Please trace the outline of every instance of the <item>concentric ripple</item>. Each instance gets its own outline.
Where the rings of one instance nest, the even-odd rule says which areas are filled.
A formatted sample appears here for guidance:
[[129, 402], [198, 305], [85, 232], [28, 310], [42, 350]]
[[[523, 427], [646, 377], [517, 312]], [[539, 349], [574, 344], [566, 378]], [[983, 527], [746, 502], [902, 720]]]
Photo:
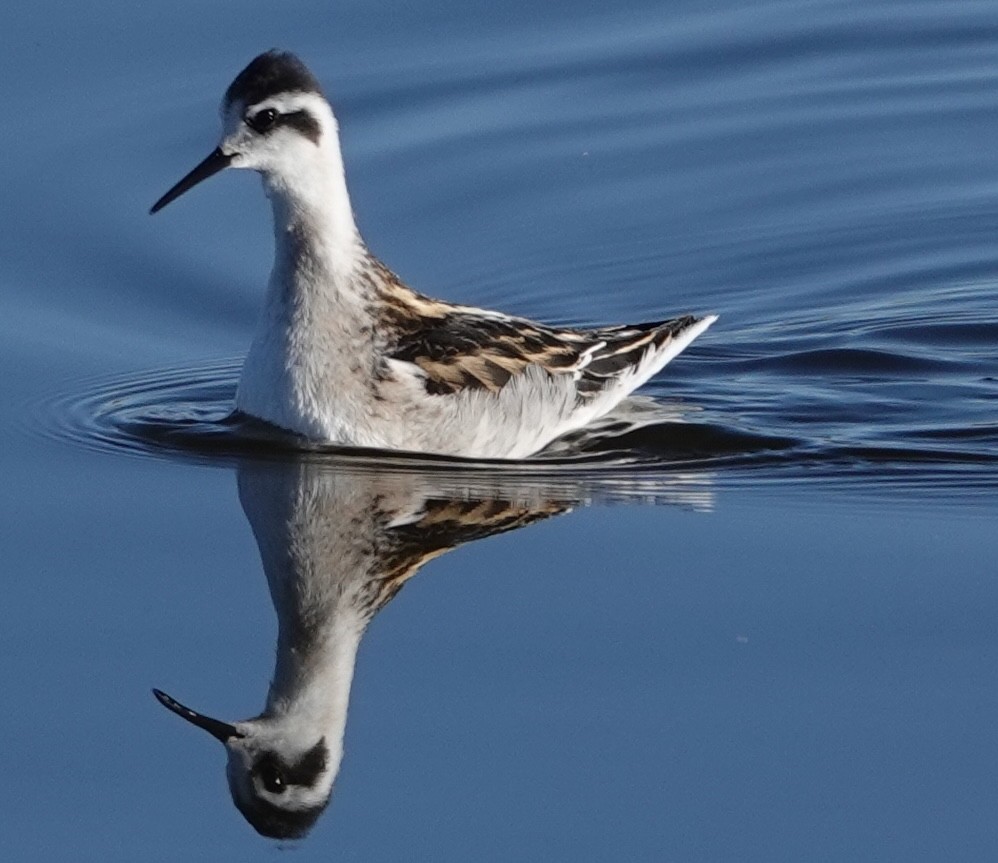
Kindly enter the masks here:
[[[40, 402], [31, 413], [43, 435], [94, 450], [158, 457], [178, 457], [200, 461], [249, 456], [332, 455], [427, 464], [496, 464], [492, 461], [406, 455], [344, 447], [314, 445], [232, 411], [233, 401], [241, 360], [227, 359], [196, 365], [75, 382], [70, 390]], [[671, 403], [638, 398], [631, 401], [625, 410], [586, 430], [565, 437], [540, 456], [521, 464], [546, 469], [564, 465], [585, 469], [606, 467], [700, 465], [731, 457], [752, 458], [795, 446], [794, 439], [760, 435], [689, 420], [697, 411]]]
[[226, 359], [201, 364], [76, 382], [62, 394], [39, 402], [27, 415], [35, 419], [30, 432], [93, 450], [227, 467], [244, 458], [323, 460], [338, 469], [428, 471], [460, 481], [480, 484], [486, 472], [548, 485], [590, 481], [581, 496], [658, 498], [663, 488], [678, 481], [771, 484], [781, 489], [816, 481], [866, 490], [901, 488], [933, 496], [980, 496], [998, 485], [992, 428], [982, 440], [954, 440], [953, 432], [930, 434], [926, 428], [895, 428], [890, 440], [842, 434], [841, 417], [813, 416], [803, 425], [781, 407], [771, 403], [768, 423], [744, 405], [741, 410], [707, 386], [701, 407], [691, 402], [637, 397], [625, 403], [626, 409], [588, 429], [568, 435], [535, 458], [515, 463], [315, 445], [233, 412], [232, 407], [241, 359]]
[[246, 446], [253, 446], [252, 440], [240, 431], [239, 424], [232, 416], [232, 402], [241, 361], [235, 358], [204, 364], [77, 381], [71, 389], [38, 403], [32, 412], [43, 435], [93, 450], [123, 452], [139, 455], [162, 456], [173, 454], [209, 455], [213, 452], [234, 453]]

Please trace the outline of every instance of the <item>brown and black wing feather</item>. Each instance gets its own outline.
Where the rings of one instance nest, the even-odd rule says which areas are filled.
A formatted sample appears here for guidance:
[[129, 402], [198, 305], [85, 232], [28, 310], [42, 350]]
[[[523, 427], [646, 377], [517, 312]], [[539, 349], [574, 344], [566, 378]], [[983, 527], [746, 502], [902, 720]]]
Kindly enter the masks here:
[[592, 352], [590, 360], [582, 370], [578, 382], [577, 389], [580, 399], [598, 394], [629, 369], [637, 367], [651, 351], [657, 352], [679, 335], [699, 321], [695, 316], [687, 315], [671, 320], [607, 328], [591, 331], [591, 335], [605, 344]]
[[629, 368], [636, 367], [649, 353], [662, 347], [698, 320], [690, 315], [664, 321], [587, 330], [568, 328], [551, 328], [529, 321], [433, 300], [409, 289], [389, 270], [378, 262], [378, 279], [372, 281], [381, 297], [381, 330], [393, 334], [388, 352], [390, 358], [416, 365], [423, 374], [428, 395], [447, 395], [469, 390], [497, 392], [532, 365], [555, 375], [571, 374], [577, 379], [579, 399], [585, 399], [602, 391]]
[[396, 359], [413, 363], [424, 372], [428, 394], [443, 395], [475, 388], [495, 393], [531, 365], [538, 365], [553, 374], [570, 373], [578, 367], [587, 351], [599, 341], [579, 332], [550, 330], [524, 321], [499, 317], [479, 316], [463, 311], [456, 310], [437, 319], [428, 320], [424, 327], [404, 335], [391, 356]]
[[541, 501], [532, 504], [496, 499], [467, 500], [429, 499], [419, 520], [389, 530], [379, 554], [382, 564], [380, 576], [372, 581], [368, 603], [373, 611], [377, 611], [393, 598], [407, 581], [429, 561], [462, 544], [517, 529], [567, 511], [571, 508], [571, 502]]
[[696, 321], [691, 315], [669, 321], [592, 330], [552, 329], [516, 319], [479, 316], [456, 310], [440, 318], [426, 321], [426, 326], [403, 335], [392, 354], [393, 358], [413, 363], [423, 372], [428, 395], [445, 395], [475, 388], [495, 393], [529, 366], [538, 366], [553, 375], [572, 374], [576, 376], [579, 398], [597, 395], [629, 369], [638, 365], [648, 354], [661, 348]]

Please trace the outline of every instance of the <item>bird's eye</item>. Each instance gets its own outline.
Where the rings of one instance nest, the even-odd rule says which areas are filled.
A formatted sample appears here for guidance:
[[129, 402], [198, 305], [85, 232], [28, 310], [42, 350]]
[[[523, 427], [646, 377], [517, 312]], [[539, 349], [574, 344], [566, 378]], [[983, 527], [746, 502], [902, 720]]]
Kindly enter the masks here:
[[246, 121], [257, 133], [264, 133], [274, 126], [279, 116], [278, 112], [272, 108], [268, 108], [260, 111], [251, 117], [246, 117]]
[[283, 773], [280, 768], [271, 763], [263, 763], [258, 770], [258, 774], [265, 790], [271, 793], [280, 794], [284, 792], [287, 786]]

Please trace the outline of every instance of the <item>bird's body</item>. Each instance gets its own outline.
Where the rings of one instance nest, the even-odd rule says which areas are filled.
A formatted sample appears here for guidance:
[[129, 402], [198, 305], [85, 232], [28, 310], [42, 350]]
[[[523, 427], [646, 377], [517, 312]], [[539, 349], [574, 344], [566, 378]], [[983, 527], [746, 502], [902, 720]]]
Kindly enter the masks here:
[[433, 300], [409, 289], [368, 250], [356, 228], [346, 185], [335, 117], [316, 80], [293, 55], [271, 52], [257, 57], [231, 84], [222, 103], [223, 139], [218, 149], [153, 206], [154, 212], [215, 171], [228, 166], [258, 169], [273, 207], [276, 253], [262, 315], [238, 384], [235, 407], [244, 413], [316, 442], [447, 454], [479, 458], [523, 458], [601, 416], [658, 371], [716, 319], [686, 315], [662, 322], [587, 330], [549, 327], [497, 312]]

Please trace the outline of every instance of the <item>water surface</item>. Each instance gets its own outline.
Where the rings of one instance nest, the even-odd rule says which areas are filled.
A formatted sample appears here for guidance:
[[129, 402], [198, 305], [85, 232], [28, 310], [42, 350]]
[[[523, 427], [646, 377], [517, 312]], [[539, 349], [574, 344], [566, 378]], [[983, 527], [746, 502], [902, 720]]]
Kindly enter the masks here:
[[[301, 4], [277, 11], [252, 3], [133, 5], [105, 1], [77, 11], [50, 4], [10, 10], [1, 54], [12, 128], [1, 164], [6, 207], [0, 239], [4, 581], [0, 642], [7, 780], [0, 794], [0, 846], [10, 859], [266, 859], [276, 852], [231, 806], [220, 747], [155, 704], [152, 685], [230, 721], [263, 708], [278, 642], [272, 598], [237, 484], [254, 469], [311, 477], [319, 488], [413, 488], [432, 514], [460, 512], [476, 529], [409, 536], [431, 559], [373, 619], [360, 645], [340, 770], [328, 810], [293, 851], [303, 859], [982, 860], [996, 847], [996, 485], [996, 294], [998, 14], [991, 3], [621, 3], [611, 9], [583, 3]], [[645, 389], [676, 418], [594, 451], [509, 470], [337, 452], [299, 453], [241, 436], [224, 420], [270, 262], [268, 211], [255, 179], [243, 173], [219, 176], [153, 219], [147, 206], [216, 143], [216, 102], [236, 71], [273, 44], [298, 51], [326, 85], [340, 119], [354, 205], [371, 248], [418, 290], [571, 326], [643, 320], [689, 311], [720, 313], [720, 321]], [[490, 532], [498, 513], [533, 509], [545, 515]]]

